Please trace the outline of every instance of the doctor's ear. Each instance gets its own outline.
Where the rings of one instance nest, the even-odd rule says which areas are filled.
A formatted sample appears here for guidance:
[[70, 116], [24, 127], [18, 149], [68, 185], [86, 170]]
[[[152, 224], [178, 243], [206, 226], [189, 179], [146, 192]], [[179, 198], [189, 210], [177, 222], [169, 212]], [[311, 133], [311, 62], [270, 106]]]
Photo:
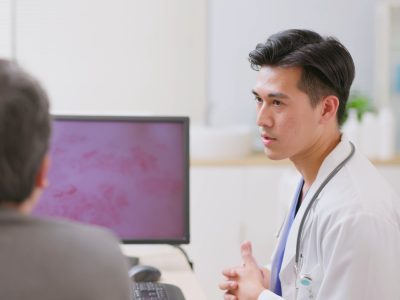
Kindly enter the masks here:
[[323, 124], [326, 123], [331, 122], [329, 121], [333, 120], [336, 122], [336, 116], [339, 105], [339, 100], [336, 96], [332, 95], [330, 95], [323, 98], [320, 104], [321, 114], [320, 122]]

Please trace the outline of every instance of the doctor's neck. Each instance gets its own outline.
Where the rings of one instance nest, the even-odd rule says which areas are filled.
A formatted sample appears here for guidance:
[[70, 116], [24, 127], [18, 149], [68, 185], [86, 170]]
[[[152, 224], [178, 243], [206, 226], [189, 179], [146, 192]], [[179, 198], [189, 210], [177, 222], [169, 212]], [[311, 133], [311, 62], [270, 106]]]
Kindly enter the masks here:
[[341, 134], [338, 129], [333, 131], [328, 134], [327, 132], [322, 136], [312, 145], [308, 148], [306, 152], [294, 157], [290, 158], [290, 159], [294, 164], [298, 171], [302, 174], [304, 181], [303, 191], [302, 195], [304, 196], [317, 177], [318, 172], [324, 160], [338, 144], [341, 139]]

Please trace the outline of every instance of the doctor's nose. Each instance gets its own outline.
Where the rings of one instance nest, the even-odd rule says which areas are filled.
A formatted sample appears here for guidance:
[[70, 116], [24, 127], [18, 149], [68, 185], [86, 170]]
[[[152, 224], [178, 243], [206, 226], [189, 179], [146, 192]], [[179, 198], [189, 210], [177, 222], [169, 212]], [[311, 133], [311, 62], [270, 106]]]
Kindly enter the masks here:
[[272, 127], [273, 125], [274, 124], [272, 115], [270, 110], [264, 105], [257, 111], [257, 117], [256, 124], [260, 127]]

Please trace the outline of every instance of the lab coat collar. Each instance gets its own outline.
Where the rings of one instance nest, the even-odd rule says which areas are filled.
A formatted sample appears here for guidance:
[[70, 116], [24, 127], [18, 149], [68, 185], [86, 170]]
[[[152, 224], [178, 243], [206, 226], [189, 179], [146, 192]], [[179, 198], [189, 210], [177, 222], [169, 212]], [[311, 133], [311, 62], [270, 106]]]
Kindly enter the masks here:
[[[288, 237], [281, 269], [281, 281], [282, 279], [282, 274], [293, 272], [295, 259], [296, 247], [298, 232], [301, 220], [307, 207], [315, 193], [327, 177], [339, 163], [343, 161], [347, 157], [351, 150], [350, 143], [346, 137], [342, 136], [341, 140], [338, 144], [324, 160], [317, 174], [317, 176], [314, 182], [310, 187], [301, 205], [293, 223]], [[306, 231], [311, 222], [306, 222], [302, 236]], [[313, 210], [311, 210], [308, 218], [312, 219]], [[324, 191], [322, 190], [318, 198], [320, 198]]]

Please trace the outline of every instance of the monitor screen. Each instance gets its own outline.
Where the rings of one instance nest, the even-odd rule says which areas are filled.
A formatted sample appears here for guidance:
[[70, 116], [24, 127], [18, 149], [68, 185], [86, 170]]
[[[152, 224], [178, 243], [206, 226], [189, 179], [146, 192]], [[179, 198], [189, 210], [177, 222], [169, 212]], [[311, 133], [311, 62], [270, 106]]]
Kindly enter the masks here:
[[49, 185], [44, 191], [34, 212], [35, 215], [60, 217], [109, 228], [125, 243], [163, 243], [180, 244], [189, 242], [189, 123], [188, 117], [127, 117], [95, 116], [54, 116], [50, 149], [51, 164], [48, 177]]

